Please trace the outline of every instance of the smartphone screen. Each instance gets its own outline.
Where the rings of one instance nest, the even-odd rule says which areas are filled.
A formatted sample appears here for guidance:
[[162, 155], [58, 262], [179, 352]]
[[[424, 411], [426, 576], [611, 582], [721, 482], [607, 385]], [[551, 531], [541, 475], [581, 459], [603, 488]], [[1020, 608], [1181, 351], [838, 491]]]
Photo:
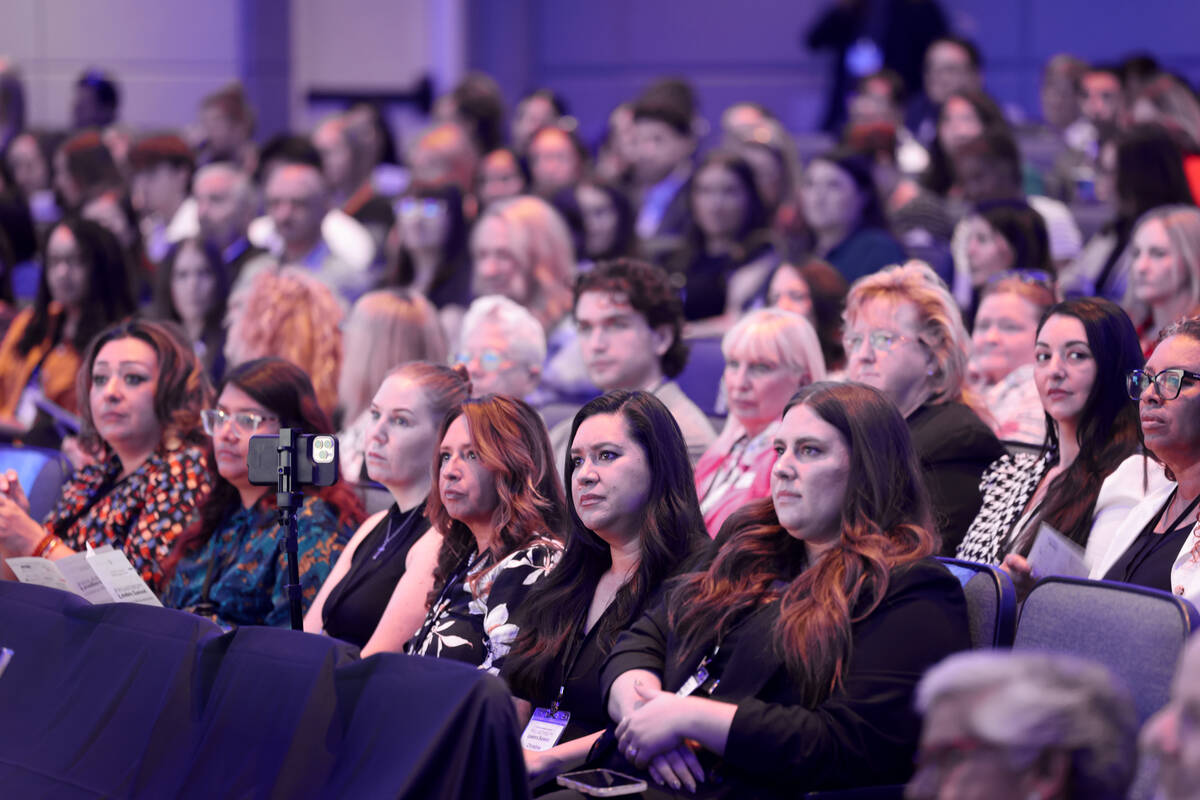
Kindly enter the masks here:
[[[631, 792], [644, 791], [647, 787], [646, 781], [606, 769], [595, 769], [569, 773], [558, 776], [559, 785], [575, 788], [627, 790]], [[619, 790], [612, 794], [623, 794]]]

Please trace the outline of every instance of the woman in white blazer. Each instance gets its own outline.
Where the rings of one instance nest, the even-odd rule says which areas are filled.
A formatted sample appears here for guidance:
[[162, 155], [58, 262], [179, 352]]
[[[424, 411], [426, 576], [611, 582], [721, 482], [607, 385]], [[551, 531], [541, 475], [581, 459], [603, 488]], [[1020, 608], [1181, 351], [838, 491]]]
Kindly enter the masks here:
[[1146, 446], [1160, 460], [1170, 484], [1152, 493], [1130, 511], [1124, 522], [1115, 532], [1106, 552], [1091, 573], [1091, 577], [1132, 583], [1171, 592], [1195, 602], [1200, 601], [1200, 525], [1196, 524], [1200, 502], [1200, 319], [1188, 319], [1167, 328], [1144, 370], [1134, 370], [1129, 381], [1130, 394], [1139, 400], [1139, 415]]

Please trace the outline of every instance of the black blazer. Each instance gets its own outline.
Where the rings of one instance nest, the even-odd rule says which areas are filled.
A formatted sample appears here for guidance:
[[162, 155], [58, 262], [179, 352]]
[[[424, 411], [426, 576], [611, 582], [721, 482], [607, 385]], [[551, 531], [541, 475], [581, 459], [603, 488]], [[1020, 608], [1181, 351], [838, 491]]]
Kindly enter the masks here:
[[[800, 687], [791, 677], [773, 643], [772, 628], [778, 616], [778, 602], [766, 604], [726, 633], [721, 649], [729, 657], [714, 662], [712, 673], [721, 679], [711, 698], [738, 704], [724, 755], [715, 768], [716, 780], [704, 783], [697, 793], [703, 796], [798, 796], [807, 791], [904, 782], [910, 776], [921, 723], [913, 707], [913, 690], [924, 671], [950, 654], [970, 647], [965, 600], [959, 581], [932, 557], [895, 571], [883, 600], [872, 613], [852, 626], [852, 653], [843, 686], [816, 708], [805, 708]], [[661, 676], [664, 690], [676, 691], [694, 671], [700, 655], [678, 663], [674, 633], [668, 626], [665, 599], [620, 636], [604, 667], [602, 681], [606, 695], [617, 676], [631, 669], [647, 669]]]
[[988, 426], [965, 404], [957, 402], [923, 405], [907, 418], [914, 446], [920, 459], [939, 534], [942, 538], [941, 555], [953, 556], [980, 509], [982, 501], [980, 486], [982, 475], [989, 465], [1007, 453], [1003, 446]]

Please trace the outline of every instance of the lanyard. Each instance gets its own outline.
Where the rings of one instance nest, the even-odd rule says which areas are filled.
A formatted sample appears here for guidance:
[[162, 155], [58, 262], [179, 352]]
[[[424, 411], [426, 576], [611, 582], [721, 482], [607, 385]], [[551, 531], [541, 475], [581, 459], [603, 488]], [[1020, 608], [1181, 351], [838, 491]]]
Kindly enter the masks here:
[[1145, 530], [1151, 531], [1150, 535], [1140, 551], [1132, 558], [1124, 573], [1124, 581], [1129, 582], [1131, 578], [1144, 564], [1151, 557], [1169, 541], [1169, 534], [1175, 531], [1200, 502], [1200, 496], [1193, 500], [1188, 505], [1161, 534], [1154, 534], [1152, 530], [1168, 509], [1179, 489], [1176, 489], [1168, 503], [1150, 523]]
[[429, 611], [420, 631], [412, 641], [412, 653], [416, 653], [420, 648], [435, 625], [440, 614], [439, 609], [462, 579], [466, 576], [479, 553], [473, 550], [466, 558], [465, 563], [461, 563], [455, 571], [446, 581]]
[[558, 711], [565, 692], [565, 685], [571, 674], [583, 650], [587, 640], [600, 624], [599, 619], [590, 631], [585, 632], [587, 611], [586, 607], [576, 627], [577, 635], [571, 638], [567, 650], [564, 655], [560, 686], [557, 695], [550, 708], [551, 714]]

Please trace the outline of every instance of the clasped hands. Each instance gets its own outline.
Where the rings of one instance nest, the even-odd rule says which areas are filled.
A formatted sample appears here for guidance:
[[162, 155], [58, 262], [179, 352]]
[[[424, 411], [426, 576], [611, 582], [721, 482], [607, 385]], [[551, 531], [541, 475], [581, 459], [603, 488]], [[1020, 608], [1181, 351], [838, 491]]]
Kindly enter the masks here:
[[9, 470], [0, 474], [0, 555], [11, 558], [29, 555], [46, 532], [29, 514], [29, 504], [15, 471]]
[[695, 699], [660, 690], [638, 681], [633, 684], [640, 700], [636, 707], [619, 722], [616, 731], [618, 746], [622, 754], [637, 767], [646, 769], [657, 783], [677, 789], [684, 787], [695, 793], [698, 784], [706, 779], [695, 752], [699, 745], [686, 739], [684, 734], [694, 710]]

